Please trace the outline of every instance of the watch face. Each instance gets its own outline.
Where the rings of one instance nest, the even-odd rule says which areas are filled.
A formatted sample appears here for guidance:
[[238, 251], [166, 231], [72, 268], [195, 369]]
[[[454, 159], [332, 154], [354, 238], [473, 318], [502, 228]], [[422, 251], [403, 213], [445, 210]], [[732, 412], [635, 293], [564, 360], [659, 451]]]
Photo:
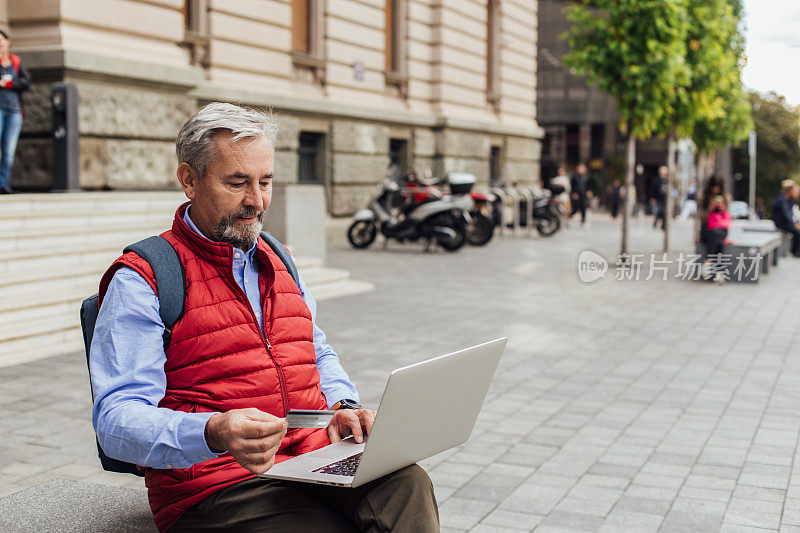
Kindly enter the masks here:
[[340, 409], [358, 409], [362, 408], [360, 404], [354, 401], [346, 399], [340, 401]]

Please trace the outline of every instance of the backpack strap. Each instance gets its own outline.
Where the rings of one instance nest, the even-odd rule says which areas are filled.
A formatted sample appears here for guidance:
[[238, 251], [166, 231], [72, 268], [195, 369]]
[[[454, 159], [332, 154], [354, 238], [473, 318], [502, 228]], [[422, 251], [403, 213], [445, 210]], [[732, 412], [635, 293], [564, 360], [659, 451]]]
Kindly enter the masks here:
[[300, 284], [299, 279], [299, 274], [296, 266], [290, 254], [284, 245], [277, 239], [269, 233], [262, 231], [260, 235], [263, 240], [267, 243], [276, 255], [281, 259], [285, 266], [299, 288]]
[[141, 241], [131, 244], [124, 249], [124, 253], [133, 252], [148, 262], [154, 272], [159, 302], [159, 313], [165, 328], [163, 337], [165, 350], [169, 344], [173, 327], [183, 313], [185, 302], [185, 275], [184, 270], [176, 251], [166, 239], [160, 236], [151, 236]]

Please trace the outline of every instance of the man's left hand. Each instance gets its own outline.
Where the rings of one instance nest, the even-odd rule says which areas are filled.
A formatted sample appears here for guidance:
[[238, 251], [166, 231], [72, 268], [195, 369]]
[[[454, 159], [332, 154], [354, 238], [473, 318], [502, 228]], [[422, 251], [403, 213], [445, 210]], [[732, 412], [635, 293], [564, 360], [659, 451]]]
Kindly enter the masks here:
[[331, 442], [335, 443], [352, 434], [357, 443], [363, 442], [363, 434], [368, 435], [372, 428], [375, 416], [375, 411], [367, 409], [340, 409], [334, 415], [327, 427], [327, 432]]

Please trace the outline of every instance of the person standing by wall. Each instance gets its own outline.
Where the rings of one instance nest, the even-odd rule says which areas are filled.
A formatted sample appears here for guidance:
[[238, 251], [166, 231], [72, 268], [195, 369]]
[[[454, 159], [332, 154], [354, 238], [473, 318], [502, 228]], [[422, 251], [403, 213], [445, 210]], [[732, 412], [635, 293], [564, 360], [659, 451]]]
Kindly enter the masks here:
[[30, 77], [28, 72], [17, 55], [10, 52], [10, 38], [5, 31], [0, 30], [0, 194], [9, 194], [14, 192], [9, 183], [18, 139], [21, 131], [23, 118], [21, 93], [29, 89], [30, 83]]

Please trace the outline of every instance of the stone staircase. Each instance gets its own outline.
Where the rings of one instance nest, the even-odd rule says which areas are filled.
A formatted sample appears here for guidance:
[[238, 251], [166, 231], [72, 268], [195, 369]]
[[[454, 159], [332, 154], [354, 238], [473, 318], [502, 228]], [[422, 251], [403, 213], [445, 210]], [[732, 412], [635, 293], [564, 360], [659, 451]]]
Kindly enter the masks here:
[[[0, 196], [0, 367], [83, 350], [79, 318], [80, 301], [97, 291], [100, 276], [125, 245], [162, 231], [170, 226], [175, 208], [186, 199], [181, 192], [82, 192], [63, 194], [23, 194]], [[368, 291], [375, 287], [370, 283], [351, 279], [346, 270], [325, 267], [319, 258], [296, 257], [296, 262], [303, 278], [317, 301]]]

